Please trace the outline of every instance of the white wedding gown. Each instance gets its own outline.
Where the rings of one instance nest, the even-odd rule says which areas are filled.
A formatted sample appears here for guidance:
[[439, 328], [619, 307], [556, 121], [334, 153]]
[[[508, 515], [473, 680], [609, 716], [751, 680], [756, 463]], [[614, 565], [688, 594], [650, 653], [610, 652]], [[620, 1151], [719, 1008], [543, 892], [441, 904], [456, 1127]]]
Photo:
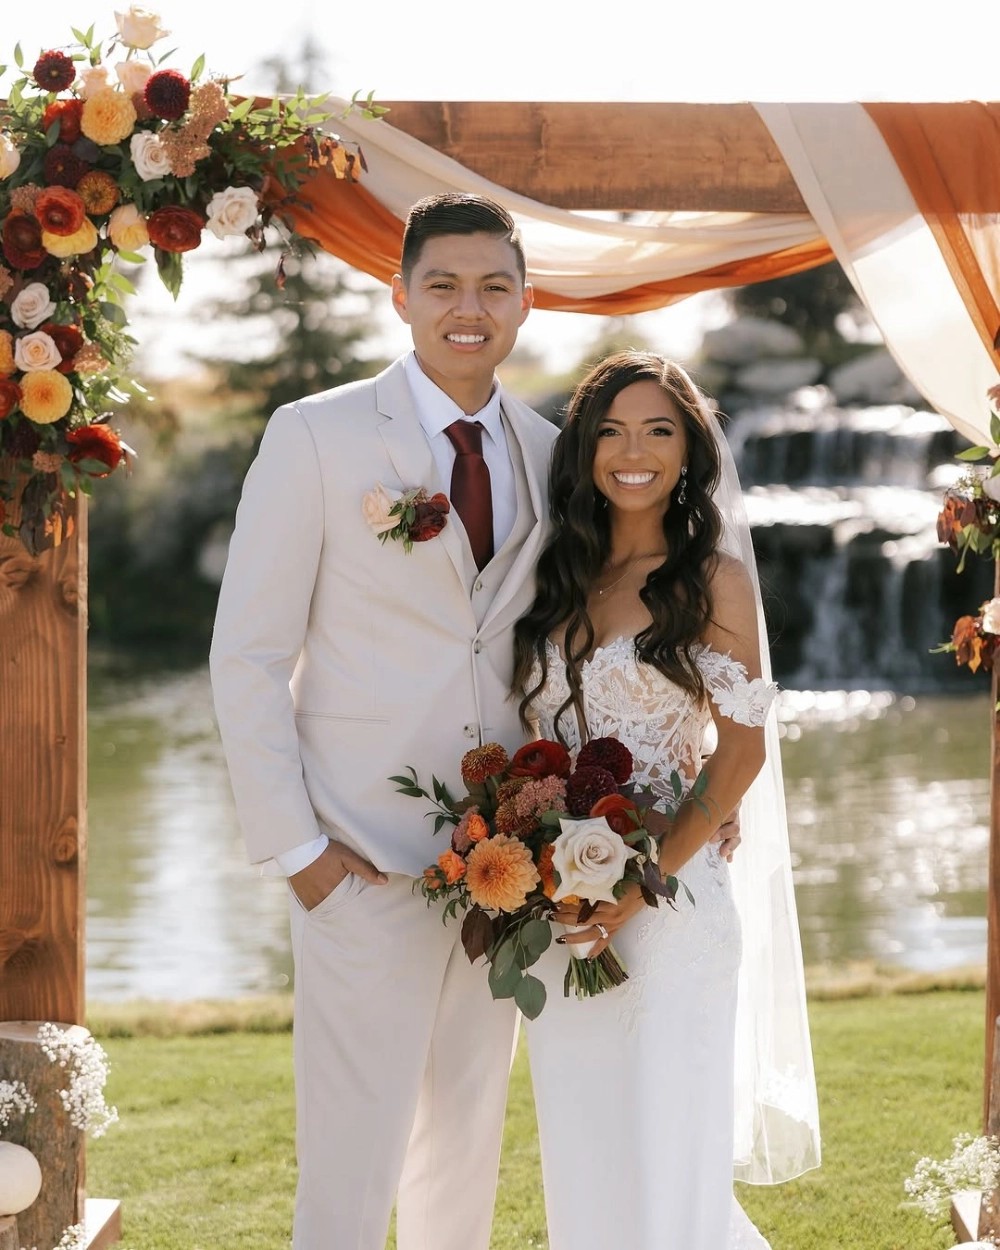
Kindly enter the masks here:
[[[533, 970], [545, 982], [548, 998], [540, 1017], [525, 1024], [539, 1130], [550, 1250], [768, 1250], [768, 1244], [741, 1209], [733, 1193], [734, 1036], [741, 943], [740, 926], [729, 881], [729, 866], [709, 843], [677, 874], [693, 895], [693, 905], [681, 889], [674, 910], [666, 903], [646, 909], [619, 930], [612, 942], [630, 974], [624, 985], [584, 1000], [562, 993], [568, 947], [553, 943]], [[670, 797], [670, 771], [676, 769], [689, 787], [701, 766], [701, 744], [711, 714], [657, 670], [636, 661], [632, 638], [620, 638], [597, 651], [581, 672], [589, 735], [617, 737], [632, 751], [638, 780]], [[718, 710], [744, 723], [762, 724], [777, 688], [760, 680], [749, 682], [743, 666], [705, 646], [696, 660]], [[561, 655], [549, 642], [547, 686], [534, 702], [540, 736], [554, 738], [553, 716], [568, 694]], [[560, 720], [571, 751], [580, 746], [573, 711]]]

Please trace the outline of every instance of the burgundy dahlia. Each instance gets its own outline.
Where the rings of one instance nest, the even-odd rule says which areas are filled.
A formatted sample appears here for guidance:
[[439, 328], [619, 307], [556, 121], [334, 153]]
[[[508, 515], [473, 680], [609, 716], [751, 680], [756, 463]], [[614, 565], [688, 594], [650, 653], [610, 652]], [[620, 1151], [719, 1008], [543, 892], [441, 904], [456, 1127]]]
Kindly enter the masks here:
[[618, 785], [624, 785], [631, 777], [634, 765], [632, 753], [621, 741], [610, 737], [603, 737], [590, 740], [582, 746], [577, 758], [577, 766], [597, 766], [605, 769], [612, 774]]
[[41, 54], [33, 67], [32, 76], [39, 87], [50, 92], [57, 92], [68, 89], [72, 84], [76, 75], [74, 63], [68, 55], [59, 51], [51, 50]]
[[68, 144], [57, 143], [46, 153], [43, 163], [43, 169], [46, 183], [51, 186], [56, 185], [74, 189], [91, 167], [88, 163], [80, 159]]
[[190, 82], [185, 76], [175, 69], [164, 69], [152, 74], [146, 83], [143, 95], [144, 101], [154, 116], [167, 120], [176, 120], [183, 116], [188, 107], [191, 89]]
[[3, 236], [3, 255], [12, 268], [24, 270], [36, 268], [43, 262], [47, 254], [41, 244], [41, 228], [38, 221], [33, 215], [14, 211], [9, 214], [0, 225]]
[[618, 786], [614, 776], [605, 768], [593, 765], [576, 768], [566, 781], [566, 801], [569, 814], [576, 818], [585, 818], [589, 816], [592, 808], [601, 798], [617, 792]]

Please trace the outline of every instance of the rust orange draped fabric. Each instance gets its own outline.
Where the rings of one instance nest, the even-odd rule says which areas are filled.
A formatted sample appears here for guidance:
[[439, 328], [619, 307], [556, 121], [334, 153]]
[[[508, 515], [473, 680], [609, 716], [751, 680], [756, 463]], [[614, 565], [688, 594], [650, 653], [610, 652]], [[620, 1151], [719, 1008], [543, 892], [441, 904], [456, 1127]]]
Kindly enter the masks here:
[[995, 235], [996, 214], [1000, 211], [1000, 104], [968, 101], [953, 103], [868, 103], [863, 106], [876, 124], [934, 237], [983, 343], [1000, 366], [1000, 250], [984, 231]]
[[[386, 208], [363, 184], [338, 179], [328, 168], [315, 170], [304, 189], [301, 203], [287, 212], [297, 231], [343, 261], [387, 284], [398, 269], [404, 223]], [[822, 239], [687, 274], [677, 278], [638, 284], [602, 295], [578, 298], [548, 290], [534, 282], [535, 306], [542, 309], [609, 315], [624, 315], [660, 308], [700, 291], [744, 285], [801, 271], [834, 260], [833, 252]]]

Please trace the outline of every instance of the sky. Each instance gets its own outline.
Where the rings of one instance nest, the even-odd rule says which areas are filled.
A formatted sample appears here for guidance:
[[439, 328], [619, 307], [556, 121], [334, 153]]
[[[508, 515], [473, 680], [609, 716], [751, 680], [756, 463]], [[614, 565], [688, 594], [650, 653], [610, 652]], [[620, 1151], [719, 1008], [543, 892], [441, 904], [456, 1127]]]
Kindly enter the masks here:
[[[555, 0], [509, 0], [497, 6], [463, 6], [446, 0], [359, 0], [334, 5], [325, 0], [281, 0], [268, 6], [219, 4], [211, 0], [144, 0], [172, 33], [153, 52], [171, 54], [165, 63], [185, 71], [204, 53], [208, 73], [244, 75], [238, 88], [270, 93], [275, 82], [266, 62], [277, 53], [294, 64], [307, 40], [318, 49], [329, 78], [320, 88], [342, 97], [373, 91], [376, 99], [668, 101], [690, 102], [998, 99], [1000, 7], [995, 0], [968, 0], [950, 10], [898, 0], [841, 0], [825, 9], [802, 0], [634, 0], [623, 5], [584, 5]], [[44, 4], [17, 5], [17, 18], [0, 21], [0, 64], [13, 65], [13, 47], [18, 41], [29, 66], [41, 50], [72, 43], [71, 29], [93, 26], [98, 40], [115, 33], [114, 11], [126, 3], [87, 7], [79, 0], [45, 0]], [[144, 349], [143, 364], [154, 374], [176, 371], [186, 311], [206, 290], [200, 271], [214, 267], [189, 265], [185, 288], [176, 305], [150, 274], [131, 310], [140, 337], [143, 323], [157, 326], [157, 347]], [[681, 358], [694, 349], [702, 329], [725, 318], [719, 297], [709, 294], [633, 320], [639, 332]], [[593, 315], [532, 311], [520, 337], [554, 368], [594, 340], [601, 327]], [[409, 346], [405, 328], [390, 314], [387, 298], [380, 322], [381, 348], [390, 355]], [[0, 78], [0, 92], [10, 83], [10, 72]]]

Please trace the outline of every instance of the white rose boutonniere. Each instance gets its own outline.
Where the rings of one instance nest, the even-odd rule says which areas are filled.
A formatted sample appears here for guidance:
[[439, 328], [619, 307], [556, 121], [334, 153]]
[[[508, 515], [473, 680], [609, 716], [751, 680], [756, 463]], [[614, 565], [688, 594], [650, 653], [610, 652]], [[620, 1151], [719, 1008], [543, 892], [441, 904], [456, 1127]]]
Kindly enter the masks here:
[[429, 494], [425, 488], [419, 487], [401, 493], [389, 490], [380, 483], [362, 498], [362, 515], [381, 542], [401, 539], [408, 554], [414, 543], [426, 541], [436, 536], [445, 526], [451, 503], [443, 493]]

